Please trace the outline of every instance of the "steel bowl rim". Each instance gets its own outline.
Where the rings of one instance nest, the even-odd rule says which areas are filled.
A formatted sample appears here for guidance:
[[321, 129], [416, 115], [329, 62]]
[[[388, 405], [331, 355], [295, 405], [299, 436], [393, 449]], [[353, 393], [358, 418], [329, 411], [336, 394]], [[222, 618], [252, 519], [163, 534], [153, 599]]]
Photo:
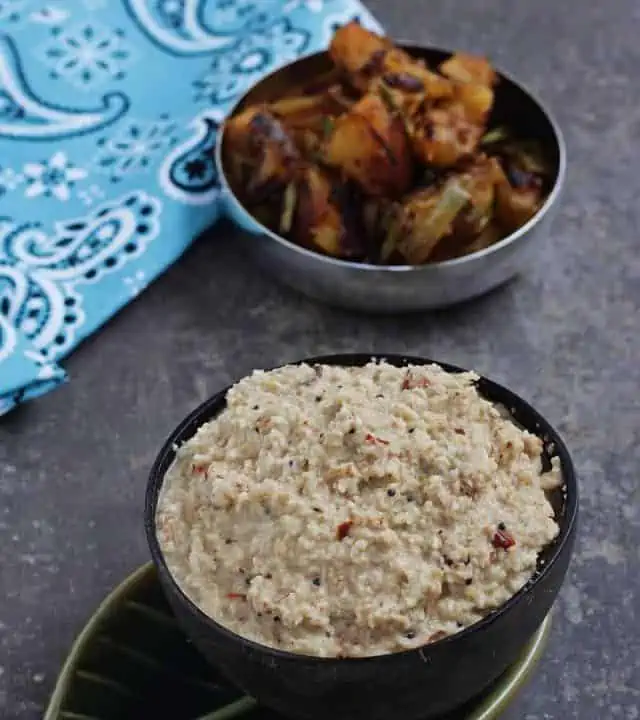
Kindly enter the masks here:
[[[426, 274], [443, 269], [453, 268], [488, 257], [515, 243], [538, 225], [552, 208], [561, 192], [565, 181], [567, 165], [566, 145], [563, 134], [554, 115], [538, 96], [525, 85], [497, 66], [492, 65], [500, 77], [515, 86], [532, 100], [539, 108], [549, 123], [555, 137], [558, 154], [558, 169], [553, 187], [542, 206], [530, 220], [514, 232], [485, 249], [457, 258], [420, 265], [379, 265], [335, 258], [301, 246], [281, 236], [264, 225], [245, 208], [230, 186], [225, 173], [222, 152], [227, 119], [232, 117], [244, 100], [258, 85], [298, 62], [328, 54], [326, 50], [303, 55], [292, 61], [279, 66], [252, 84], [233, 104], [226, 114], [216, 138], [215, 151], [215, 162], [218, 172], [224, 202], [232, 201], [238, 210], [248, 217], [263, 233], [286, 249], [294, 251], [307, 258], [339, 268], [361, 270], [368, 272], [389, 272], [396, 273], [421, 272]], [[397, 39], [396, 44], [409, 52], [413, 49], [432, 51], [448, 54], [456, 52], [436, 45], [425, 45]]]
[[[211, 407], [223, 402], [232, 384], [217, 392], [201, 403], [180, 422], [165, 441], [157, 455], [149, 474], [145, 493], [144, 520], [145, 534], [153, 563], [191, 614], [209, 629], [221, 633], [234, 642], [241, 642], [245, 647], [283, 660], [307, 662], [325, 666], [337, 662], [361, 665], [393, 662], [395, 658], [417, 654], [422, 658], [424, 652], [462, 640], [483, 630], [492, 625], [526, 599], [532, 589], [542, 581], [560, 559], [574, 534], [579, 510], [579, 491], [575, 467], [569, 451], [562, 437], [543, 415], [524, 399], [506, 387], [482, 375], [480, 380], [507, 395], [512, 408], [515, 404], [530, 413], [539, 427], [544, 427], [554, 449], [554, 457], [561, 457], [561, 468], [564, 481], [564, 512], [551, 557], [516, 593], [482, 619], [440, 640], [403, 651], [371, 656], [338, 658], [317, 656], [293, 652], [268, 646], [246, 637], [226, 627], [204, 612], [182, 589], [169, 569], [158, 541], [155, 520], [158, 500], [166, 471], [162, 472], [161, 467], [177, 445], [186, 429], [197, 421], [201, 424], [214, 418], [219, 412], [208, 416]], [[286, 364], [330, 364], [339, 365], [357, 357], [369, 355], [371, 359], [386, 360], [407, 365], [423, 365], [435, 363], [449, 373], [469, 372], [463, 368], [424, 357], [392, 353], [352, 353], [327, 354], [302, 359]]]

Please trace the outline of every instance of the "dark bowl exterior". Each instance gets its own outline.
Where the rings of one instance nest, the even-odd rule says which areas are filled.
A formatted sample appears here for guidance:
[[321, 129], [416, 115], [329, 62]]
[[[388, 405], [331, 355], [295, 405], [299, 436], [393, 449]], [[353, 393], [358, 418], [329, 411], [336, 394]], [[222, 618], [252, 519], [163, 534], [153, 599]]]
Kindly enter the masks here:
[[[521, 136], [541, 142], [548, 152], [554, 175], [549, 195], [537, 214], [521, 228], [487, 249], [451, 260], [417, 266], [382, 266], [348, 261], [327, 256], [299, 246], [262, 225], [243, 205], [235, 195], [226, 176], [224, 159], [225, 127], [217, 134], [216, 159], [226, 213], [241, 230], [238, 239], [246, 254], [275, 278], [300, 292], [325, 303], [354, 310], [383, 314], [427, 310], [451, 305], [477, 297], [503, 284], [528, 267], [534, 260], [538, 247], [546, 238], [566, 175], [566, 149], [561, 130], [550, 112], [528, 89], [504, 72], [499, 72], [500, 78], [490, 125], [516, 128]], [[232, 115], [253, 104], [271, 100], [305, 80], [326, 71], [331, 66], [327, 52], [320, 52], [291, 62], [261, 79], [242, 96], [231, 110]], [[434, 66], [450, 56], [451, 51], [405, 43], [397, 43], [406, 51]]]
[[[550, 610], [566, 574], [573, 548], [578, 509], [578, 492], [576, 476], [568, 450], [555, 430], [528, 404], [510, 391], [482, 377], [477, 388], [487, 398], [508, 408], [517, 422], [542, 438], [561, 463], [565, 484], [553, 499], [561, 531], [556, 541], [542, 553], [539, 568], [533, 579], [510, 600], [483, 620], [453, 636], [417, 649], [378, 657], [355, 659], [334, 659], [318, 658], [279, 651], [250, 641], [225, 628], [203, 614], [182, 592], [168, 571], [157, 540], [155, 525], [156, 506], [164, 475], [174, 456], [174, 448], [192, 436], [201, 424], [211, 419], [224, 408], [226, 389], [202, 404], [174, 431], [164, 445], [151, 471], [146, 495], [145, 528], [151, 554], [167, 597], [181, 625], [197, 647], [216, 668], [249, 695], [287, 716], [301, 720], [323, 720], [331, 716], [343, 720], [413, 720], [439, 717], [463, 704], [480, 693], [511, 665]], [[350, 354], [313, 358], [302, 362], [344, 365], [364, 365], [372, 355]], [[434, 361], [415, 357], [380, 355], [393, 365], [426, 364]], [[449, 372], [458, 372], [462, 369], [440, 363]]]

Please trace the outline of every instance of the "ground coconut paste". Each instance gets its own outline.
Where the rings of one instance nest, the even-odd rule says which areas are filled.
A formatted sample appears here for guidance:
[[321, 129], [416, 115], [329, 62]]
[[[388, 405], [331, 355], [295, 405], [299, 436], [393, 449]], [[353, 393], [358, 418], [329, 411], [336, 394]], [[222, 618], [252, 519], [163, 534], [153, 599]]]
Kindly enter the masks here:
[[246, 638], [284, 650], [322, 657], [370, 656], [409, 649], [451, 634], [477, 621], [511, 597], [534, 573], [539, 553], [560, 531], [546, 493], [562, 484], [557, 460], [549, 472], [542, 472], [542, 440], [517, 426], [505, 413], [477, 393], [474, 373], [451, 374], [436, 365], [399, 367], [373, 362], [363, 367], [292, 365], [268, 372], [259, 371], [237, 383], [227, 394], [227, 408], [180, 447], [164, 481], [156, 516], [159, 543], [170, 570], [181, 589], [210, 617]]

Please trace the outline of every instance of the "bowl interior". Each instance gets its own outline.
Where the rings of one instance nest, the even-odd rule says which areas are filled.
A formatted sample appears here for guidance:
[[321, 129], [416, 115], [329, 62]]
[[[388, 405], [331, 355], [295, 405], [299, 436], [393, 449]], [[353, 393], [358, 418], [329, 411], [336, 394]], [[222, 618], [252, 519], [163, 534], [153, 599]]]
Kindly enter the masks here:
[[[507, 409], [516, 423], [541, 438], [544, 444], [542, 461], [545, 468], [549, 468], [553, 457], [559, 458], [563, 474], [564, 486], [551, 493], [550, 497], [560, 529], [557, 538], [540, 553], [536, 572], [527, 584], [505, 603], [480, 621], [432, 645], [445, 643], [467, 634], [506, 611], [524, 595], [529, 587], [550, 570], [565, 543], [570, 539], [578, 507], [578, 493], [575, 473], [570, 455], [562, 439], [549, 423], [530, 405], [511, 391], [481, 376], [477, 383], [478, 390], [483, 397]], [[200, 611], [182, 591], [169, 572], [157, 539], [155, 519], [158, 498], [166, 472], [175, 457], [175, 448], [193, 436], [199, 427], [216, 416], [224, 409], [227, 388], [206, 401], [190, 414], [175, 430], [166, 441], [157, 458], [151, 471], [146, 493], [145, 510], [145, 529], [153, 560], [161, 569], [185, 604], [207, 624], [212, 624], [226, 634], [235, 635]], [[311, 358], [298, 361], [313, 364], [328, 364], [346, 366], [362, 366], [372, 360], [372, 354], [339, 354]], [[433, 360], [411, 356], [382, 354], [374, 356], [396, 366], [432, 364]], [[446, 372], [465, 372], [462, 368], [442, 363], [438, 363]], [[258, 646], [274, 655], [291, 655], [289, 652]], [[347, 662], [365, 662], [387, 656], [378, 656], [373, 658], [348, 659]], [[317, 662], [326, 662], [332, 659], [314, 658]], [[244, 643], [255, 644], [243, 638]], [[395, 653], [389, 657], [405, 653]]]
[[[551, 174], [547, 198], [535, 216], [525, 225], [488, 248], [461, 258], [430, 263], [425, 268], [461, 262], [466, 258], [492, 252], [493, 248], [504, 246], [538, 222], [552, 204], [562, 185], [566, 162], [564, 142], [559, 128], [549, 112], [531, 92], [503, 71], [497, 70], [499, 77], [489, 127], [505, 126], [511, 128], [518, 137], [538, 141], [543, 147], [550, 166]], [[261, 79], [242, 96], [230, 112], [230, 117], [252, 105], [272, 101], [295, 88], [309, 83], [309, 79], [327, 72], [332, 66], [328, 53], [324, 51], [301, 58], [278, 69]], [[302, 248], [263, 225], [245, 206], [229, 184], [225, 170], [226, 143], [225, 126], [223, 125], [219, 134], [216, 151], [218, 165], [223, 187], [237, 205], [260, 231], [293, 249], [339, 264], [369, 269], [406, 268], [415, 266], [395, 266], [373, 265], [330, 257], [306, 248]], [[424, 59], [428, 66], [434, 68], [451, 55], [453, 51], [404, 43], [396, 43], [414, 57]]]

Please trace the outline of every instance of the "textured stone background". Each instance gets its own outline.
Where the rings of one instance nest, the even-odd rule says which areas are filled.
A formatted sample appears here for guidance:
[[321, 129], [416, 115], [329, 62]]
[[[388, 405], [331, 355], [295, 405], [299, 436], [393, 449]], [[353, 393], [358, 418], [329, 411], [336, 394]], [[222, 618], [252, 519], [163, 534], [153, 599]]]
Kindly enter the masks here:
[[6, 720], [34, 720], [39, 717], [69, 643], [105, 593], [146, 558], [141, 519], [145, 475], [162, 439], [190, 408], [221, 386], [257, 366], [270, 365], [312, 354], [341, 350], [414, 352], [478, 369], [532, 400], [565, 434], [581, 475], [583, 512], [577, 554], [557, 609], [550, 648], [536, 676], [509, 713], [509, 718], [593, 720], [640, 717], [639, 584], [640, 513], [639, 509], [640, 259], [638, 244], [640, 182], [637, 164], [640, 121], [637, 72], [640, 65], [640, 7], [636, 1], [550, 0], [372, 0], [370, 4], [394, 36], [483, 52], [531, 86], [554, 109], [567, 137], [570, 165], [567, 189], [549, 241], [541, 246], [537, 262], [524, 277], [472, 305], [445, 312], [408, 318], [364, 318], [320, 307], [274, 285], [236, 255], [232, 232], [224, 227], [199, 242], [172, 270], [68, 361], [72, 383], [4, 419], [0, 426], [0, 716]]

